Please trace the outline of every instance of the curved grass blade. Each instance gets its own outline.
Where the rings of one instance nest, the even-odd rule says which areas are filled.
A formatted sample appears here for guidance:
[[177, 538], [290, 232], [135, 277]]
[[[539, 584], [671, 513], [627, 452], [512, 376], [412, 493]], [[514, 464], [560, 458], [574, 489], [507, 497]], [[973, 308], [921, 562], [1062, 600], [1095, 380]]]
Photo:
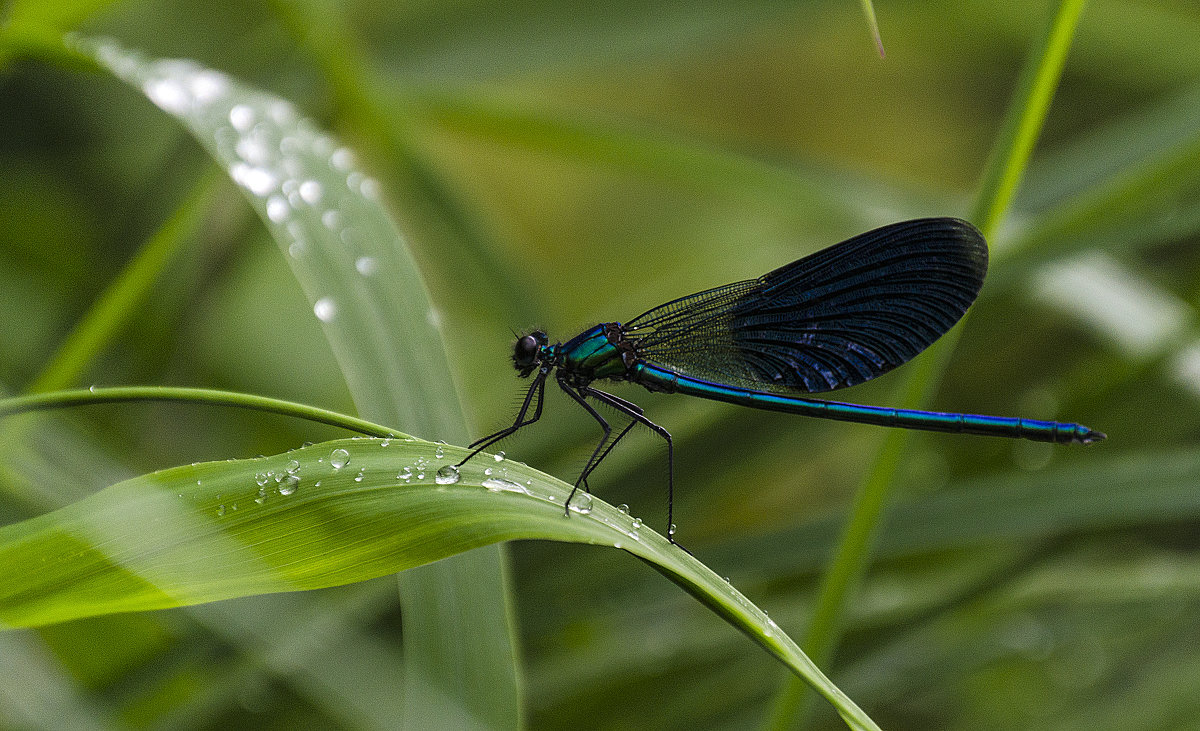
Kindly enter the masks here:
[[[994, 145], [970, 217], [988, 239], [993, 236], [1020, 183], [1058, 83], [1083, 6], [1082, 0], [1062, 0], [1050, 15], [1041, 32], [1032, 45], [1000, 133]], [[887, 434], [855, 498], [851, 515], [821, 588], [804, 646], [821, 664], [831, 657], [840, 637], [840, 628], [849, 596], [866, 572], [870, 551], [874, 544], [901, 465], [908, 433]], [[918, 408], [930, 400], [962, 328], [951, 332], [932, 347], [910, 372], [900, 403], [909, 408]], [[789, 679], [778, 694], [768, 724], [773, 728], [789, 728], [806, 717], [808, 689]]]
[[[111, 42], [75, 39], [75, 44], [181, 122], [240, 185], [278, 243], [310, 301], [337, 358], [360, 415], [380, 423], [398, 424], [424, 435], [460, 443], [467, 431], [437, 322], [439, 318], [407, 246], [382, 206], [380, 184], [361, 170], [352, 152], [299, 114], [292, 104], [190, 61], [146, 59]], [[496, 612], [497, 601], [509, 601], [500, 547], [491, 547], [400, 577], [406, 637], [433, 636], [429, 643], [408, 642], [405, 658], [413, 676], [434, 678], [438, 694], [409, 693], [406, 708], [430, 705], [437, 714], [465, 714], [501, 728], [519, 725], [521, 707], [510, 612]], [[443, 613], [438, 598], [449, 592], [461, 599], [456, 612]], [[430, 646], [455, 647], [454, 652], [418, 652]], [[474, 634], [459, 631], [464, 621], [477, 629]]]
[[569, 517], [563, 513], [570, 486], [519, 463], [481, 459], [454, 470], [449, 467], [467, 453], [464, 449], [410, 439], [357, 438], [322, 443], [271, 457], [183, 466], [130, 479], [49, 514], [0, 528], [0, 622], [9, 627], [36, 626], [99, 614], [159, 609], [256, 594], [291, 591], [341, 585], [401, 571], [496, 542], [523, 539], [547, 539], [619, 547], [644, 560], [778, 658], [830, 700], [853, 729], [877, 727], [819, 671], [775, 623], [720, 577], [630, 516], [598, 500], [576, 497]]

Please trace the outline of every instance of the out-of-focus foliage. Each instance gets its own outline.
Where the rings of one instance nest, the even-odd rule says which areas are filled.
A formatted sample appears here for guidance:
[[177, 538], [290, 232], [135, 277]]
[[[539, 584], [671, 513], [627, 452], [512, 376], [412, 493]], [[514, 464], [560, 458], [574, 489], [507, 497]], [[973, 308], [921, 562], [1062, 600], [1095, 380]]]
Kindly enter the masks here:
[[[905, 217], [966, 214], [1027, 49], [1050, 5], [1041, 1], [878, 4], [887, 57], [879, 59], [855, 2], [634, 2], [196, 3], [43, 3], [25, 0], [0, 17], [0, 388], [16, 393], [38, 380], [70, 330], [129, 261], [187, 209], [198, 218], [130, 318], [71, 383], [187, 384], [237, 389], [353, 411], [345, 380], [294, 277], [233, 184], [213, 183], [212, 162], [185, 131], [132, 90], [54, 45], [62, 29], [113, 37], [152, 56], [192, 58], [283, 97], [352, 144], [404, 228], [433, 296], [472, 431], [480, 435], [510, 420], [520, 388], [508, 362], [512, 331], [537, 326], [562, 339], [601, 319], [625, 319], [680, 294], [760, 273], [871, 226]], [[846, 639], [827, 673], [886, 728], [1180, 728], [1200, 714], [1198, 477], [1200, 197], [1200, 14], [1186, 1], [1093, 0], [1087, 8], [1025, 183], [993, 243], [993, 266], [934, 405], [943, 409], [1079, 421], [1109, 433], [1108, 442], [1086, 449], [942, 435], [916, 435], [901, 465], [903, 494], [880, 533], [876, 560], [846, 620]], [[402, 712], [401, 620], [394, 583], [384, 580], [301, 595], [255, 597], [184, 610], [122, 615], [0, 635], [0, 725], [391, 726]], [[763, 721], [785, 676], [777, 662], [624, 552], [537, 541], [511, 550], [511, 593], [522, 643], [526, 720], [531, 727], [743, 727]], [[881, 431], [624, 390], [676, 436], [679, 540], [797, 636], [802, 636], [818, 579]], [[268, 454], [339, 435], [331, 429], [254, 414], [165, 406], [105, 408], [3, 424], [0, 512], [11, 523], [138, 473], [194, 461]], [[656, 527], [665, 521], [665, 453], [651, 435], [637, 434], [610, 457], [591, 487]], [[542, 423], [503, 446], [514, 458], [569, 479], [597, 438], [594, 423], [556, 394]], [[844, 394], [870, 404], [894, 400], [899, 373]], [[842, 727], [826, 706], [811, 718], [818, 727]]]

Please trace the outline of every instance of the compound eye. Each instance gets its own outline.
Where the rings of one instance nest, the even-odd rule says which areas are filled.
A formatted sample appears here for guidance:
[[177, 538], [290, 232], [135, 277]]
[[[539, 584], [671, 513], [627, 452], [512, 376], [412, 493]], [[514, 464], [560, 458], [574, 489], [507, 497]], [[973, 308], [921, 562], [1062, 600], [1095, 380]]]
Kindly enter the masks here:
[[514, 350], [514, 360], [519, 367], [532, 366], [540, 349], [540, 344], [534, 335], [525, 335], [517, 340]]

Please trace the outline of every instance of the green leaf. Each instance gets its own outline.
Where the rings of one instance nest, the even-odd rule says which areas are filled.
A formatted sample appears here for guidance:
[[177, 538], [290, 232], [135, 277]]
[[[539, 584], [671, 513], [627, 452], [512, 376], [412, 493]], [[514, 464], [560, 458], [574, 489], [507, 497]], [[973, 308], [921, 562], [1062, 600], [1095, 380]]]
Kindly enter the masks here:
[[357, 438], [323, 443], [269, 457], [183, 466], [130, 479], [56, 511], [0, 529], [0, 620], [8, 627], [28, 627], [101, 614], [167, 608], [254, 594], [313, 589], [361, 581], [429, 563], [475, 548], [506, 540], [543, 539], [615, 546], [647, 562], [812, 683], [855, 729], [877, 727], [811, 663], [775, 623], [711, 570], [626, 513], [582, 493], [576, 495], [569, 516], [564, 507], [571, 487], [520, 463], [483, 456], [456, 470], [449, 468], [468, 451], [408, 438], [387, 439]]

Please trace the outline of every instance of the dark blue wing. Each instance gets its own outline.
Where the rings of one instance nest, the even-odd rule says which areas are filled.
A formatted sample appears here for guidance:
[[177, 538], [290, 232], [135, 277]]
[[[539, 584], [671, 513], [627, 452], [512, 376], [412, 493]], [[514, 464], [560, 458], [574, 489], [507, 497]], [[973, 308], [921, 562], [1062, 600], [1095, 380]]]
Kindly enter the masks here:
[[901, 365], [929, 346], [959, 320], [978, 294], [987, 269], [987, 246], [981, 234], [970, 223], [952, 218], [928, 218], [896, 223], [867, 232], [796, 261], [760, 277], [693, 294], [648, 311], [624, 325], [641, 358], [689, 376], [770, 392], [821, 392], [858, 384]]

